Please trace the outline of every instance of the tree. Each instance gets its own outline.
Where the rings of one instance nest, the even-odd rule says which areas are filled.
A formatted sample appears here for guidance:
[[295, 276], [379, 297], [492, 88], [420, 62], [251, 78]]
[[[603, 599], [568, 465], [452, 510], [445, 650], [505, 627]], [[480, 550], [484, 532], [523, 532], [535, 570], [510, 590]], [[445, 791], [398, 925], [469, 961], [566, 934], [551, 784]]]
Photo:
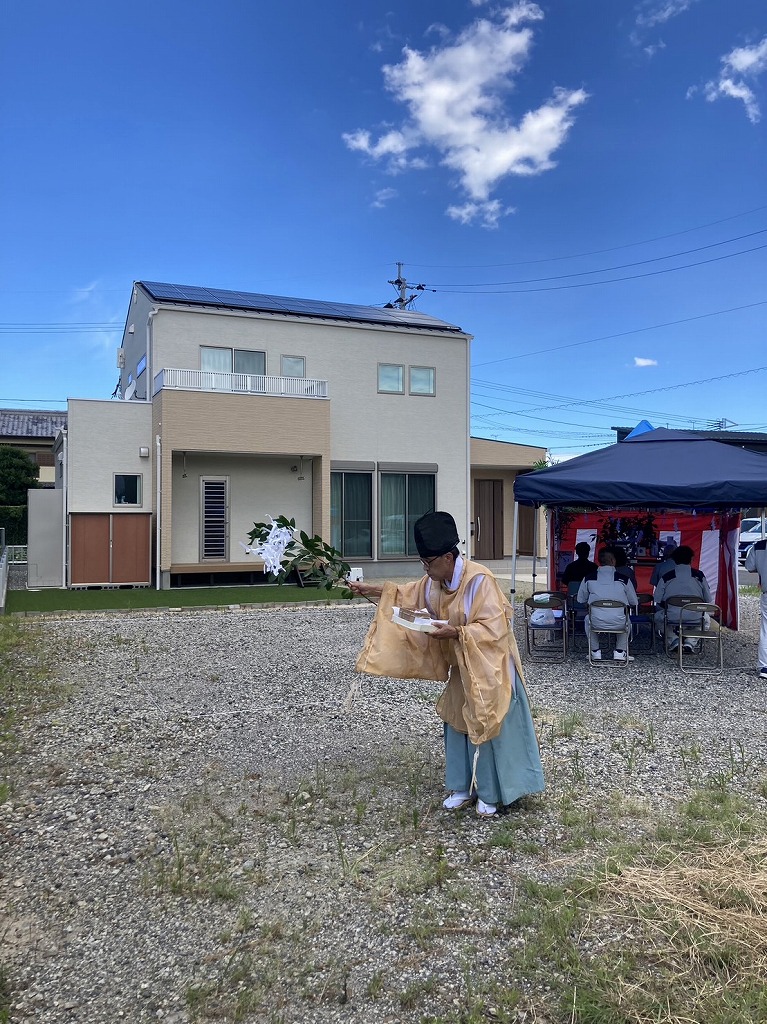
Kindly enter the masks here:
[[39, 472], [39, 468], [29, 455], [19, 448], [0, 444], [0, 506], [27, 506], [27, 490], [38, 486], [37, 480]]

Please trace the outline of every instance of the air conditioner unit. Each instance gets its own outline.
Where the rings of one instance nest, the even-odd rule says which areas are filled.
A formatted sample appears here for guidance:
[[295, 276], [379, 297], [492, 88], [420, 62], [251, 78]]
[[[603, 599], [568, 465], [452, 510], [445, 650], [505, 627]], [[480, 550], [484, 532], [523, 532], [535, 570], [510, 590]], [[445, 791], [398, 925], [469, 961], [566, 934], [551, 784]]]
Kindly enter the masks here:
[[122, 369], [125, 367], [125, 349], [121, 348], [117, 350], [117, 368]]

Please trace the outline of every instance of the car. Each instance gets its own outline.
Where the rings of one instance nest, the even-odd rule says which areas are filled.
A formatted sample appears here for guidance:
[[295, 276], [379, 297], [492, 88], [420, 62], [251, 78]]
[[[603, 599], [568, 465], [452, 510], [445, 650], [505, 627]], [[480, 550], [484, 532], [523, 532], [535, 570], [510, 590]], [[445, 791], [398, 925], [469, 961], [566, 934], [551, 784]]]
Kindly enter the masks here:
[[762, 518], [746, 518], [741, 521], [741, 530], [739, 540], [739, 549], [738, 556], [740, 564], [744, 562], [749, 549], [754, 543], [767, 535], [767, 521], [765, 524], [766, 529], [762, 529]]

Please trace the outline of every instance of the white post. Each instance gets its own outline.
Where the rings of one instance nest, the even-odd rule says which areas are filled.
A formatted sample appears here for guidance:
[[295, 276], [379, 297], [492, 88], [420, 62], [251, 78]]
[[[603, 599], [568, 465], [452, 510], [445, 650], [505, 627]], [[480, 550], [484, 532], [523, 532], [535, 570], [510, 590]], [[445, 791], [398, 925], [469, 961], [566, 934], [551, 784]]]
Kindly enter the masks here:
[[512, 550], [512, 560], [511, 583], [510, 593], [513, 597], [515, 593], [516, 564], [517, 560], [518, 534], [519, 510], [519, 504], [515, 500], [514, 507], [514, 516]]

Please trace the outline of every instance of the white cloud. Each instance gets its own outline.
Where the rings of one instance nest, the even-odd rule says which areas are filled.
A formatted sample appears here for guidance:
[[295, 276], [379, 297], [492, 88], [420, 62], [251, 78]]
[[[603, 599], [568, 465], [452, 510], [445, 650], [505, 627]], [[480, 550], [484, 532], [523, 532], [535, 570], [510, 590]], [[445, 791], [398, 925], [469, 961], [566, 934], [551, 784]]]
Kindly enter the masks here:
[[76, 287], [69, 297], [70, 304], [77, 304], [86, 302], [94, 298], [96, 291], [99, 286], [99, 281], [94, 281], [89, 284], [82, 287]]
[[641, 367], [656, 366], [658, 365], [657, 360], [642, 357], [638, 357], [634, 356], [634, 367]]
[[761, 111], [755, 92], [745, 79], [755, 79], [767, 70], [767, 35], [760, 42], [751, 46], [737, 47], [721, 58], [721, 69], [718, 79], [708, 81], [703, 88], [707, 101], [712, 102], [724, 96], [742, 101], [748, 118], [754, 125], [761, 119]]
[[393, 188], [386, 188], [378, 190], [376, 194], [372, 206], [375, 208], [383, 208], [391, 199], [395, 198], [398, 194], [397, 190]]
[[584, 89], [555, 88], [552, 97], [514, 123], [505, 108], [504, 99], [512, 87], [512, 77], [520, 72], [529, 58], [533, 43], [532, 29], [526, 23], [543, 20], [541, 7], [527, 0], [518, 0], [472, 22], [450, 43], [433, 47], [427, 54], [405, 47], [401, 63], [383, 66], [385, 84], [397, 102], [407, 107], [407, 118], [399, 128], [389, 128], [376, 140], [366, 128], [343, 134], [347, 147], [384, 162], [392, 173], [427, 165], [425, 159], [413, 153], [422, 148], [436, 150], [443, 164], [457, 173], [459, 184], [469, 201], [449, 208], [448, 215], [466, 224], [478, 218], [488, 228], [512, 209], [491, 198], [492, 190], [508, 175], [534, 176], [554, 167], [553, 153], [563, 144], [574, 121], [574, 110], [588, 98]]
[[673, 18], [687, 11], [697, 0], [655, 0], [646, 0], [637, 7], [636, 24], [642, 28], [652, 28], [660, 24], [664, 24]]

